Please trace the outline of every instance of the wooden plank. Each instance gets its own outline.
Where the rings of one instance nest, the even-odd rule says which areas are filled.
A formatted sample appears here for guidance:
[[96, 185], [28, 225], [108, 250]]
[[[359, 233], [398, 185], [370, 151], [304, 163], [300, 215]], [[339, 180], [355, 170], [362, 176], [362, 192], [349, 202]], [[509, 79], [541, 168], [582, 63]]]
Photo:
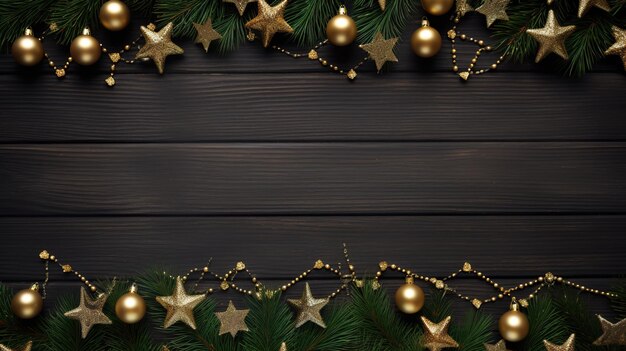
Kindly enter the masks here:
[[[548, 271], [571, 277], [623, 274], [626, 270], [626, 241], [619, 240], [626, 225], [626, 216], [346, 216], [325, 217], [100, 217], [0, 218], [0, 232], [4, 238], [0, 259], [0, 276], [4, 281], [36, 280], [41, 277], [43, 268], [38, 259], [38, 252], [44, 248], [89, 277], [126, 276], [160, 265], [183, 272], [192, 267], [204, 265], [212, 257], [212, 268], [224, 274], [239, 260], [245, 260], [250, 270], [261, 277], [289, 279], [310, 266], [318, 259], [334, 263], [343, 261], [342, 244], [347, 242], [352, 262], [361, 274], [373, 274], [382, 259], [427, 275], [444, 276], [458, 269], [467, 260], [487, 275], [502, 277], [524, 277], [541, 275]], [[52, 269], [52, 276], [55, 281], [63, 276], [58, 269]], [[317, 273], [315, 277], [329, 277], [324, 273]]]
[[623, 115], [626, 104], [622, 96], [626, 84], [622, 74], [591, 74], [576, 83], [546, 74], [496, 74], [464, 84], [448, 74], [434, 74], [370, 76], [351, 84], [335, 76], [323, 74], [291, 75], [264, 74], [248, 75], [136, 75], [121, 77], [119, 85], [111, 90], [97, 83], [102, 77], [82, 80], [71, 78], [63, 82], [43, 77], [30, 81], [16, 75], [0, 76], [0, 101], [3, 117], [0, 121], [0, 142], [38, 142], [95, 141], [102, 142], [185, 141], [326, 141], [525, 140], [625, 140], [626, 120]]

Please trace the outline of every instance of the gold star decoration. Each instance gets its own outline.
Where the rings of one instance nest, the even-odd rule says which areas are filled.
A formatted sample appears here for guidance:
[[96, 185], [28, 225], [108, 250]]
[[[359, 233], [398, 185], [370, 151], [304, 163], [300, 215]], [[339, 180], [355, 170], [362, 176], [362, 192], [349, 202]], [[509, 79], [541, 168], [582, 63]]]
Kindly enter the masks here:
[[575, 334], [571, 334], [567, 340], [561, 345], [557, 345], [550, 342], [546, 340], [543, 341], [545, 347], [547, 351], [573, 351], [575, 350], [574, 346], [575, 340]]
[[597, 315], [602, 328], [603, 333], [598, 339], [593, 342], [594, 345], [626, 345], [626, 318], [616, 323], [612, 323], [602, 317], [603, 316]]
[[611, 6], [609, 4], [606, 0], [580, 0], [580, 2], [578, 12], [578, 17], [581, 18], [594, 6], [599, 8], [607, 12], [611, 10]]
[[193, 329], [196, 329], [195, 319], [193, 313], [193, 309], [203, 301], [207, 297], [203, 294], [197, 295], [188, 295], [184, 288], [183, 280], [179, 277], [177, 277], [175, 290], [171, 296], [159, 296], [155, 298], [167, 311], [167, 312], [164, 322], [164, 328], [167, 328], [179, 321], [183, 322]]
[[288, 0], [284, 0], [275, 6], [271, 6], [264, 0], [258, 0], [258, 15], [246, 23], [245, 27], [249, 29], [253, 29], [261, 32], [264, 47], [268, 47], [275, 33], [280, 32], [284, 32], [289, 33], [293, 32], [292, 27], [284, 20], [284, 14]]
[[378, 0], [379, 5], [382, 11], [384, 11], [386, 7], [386, 0]]
[[171, 41], [171, 37], [174, 26], [175, 25], [171, 22], [164, 26], [160, 31], [156, 32], [146, 27], [142, 26], [141, 29], [143, 36], [145, 40], [145, 44], [136, 55], [136, 59], [149, 58], [153, 60], [158, 69], [159, 73], [164, 74], [164, 67], [167, 56], [174, 55], [183, 54], [184, 50]]
[[307, 322], [312, 322], [323, 328], [327, 328], [323, 320], [320, 313], [321, 309], [329, 302], [329, 298], [324, 298], [318, 299], [313, 297], [309, 284], [307, 282], [302, 296], [300, 299], [288, 299], [288, 302], [297, 309], [296, 328], [300, 327]]
[[506, 347], [506, 345], [505, 340], [501, 340], [494, 344], [484, 344], [485, 350], [488, 351], [509, 351]]
[[284, 343], [283, 341], [279, 350], [280, 351], [288, 351], [285, 341]]
[[458, 348], [459, 344], [448, 334], [448, 327], [452, 317], [449, 316], [439, 323], [434, 323], [423, 316], [421, 317], [424, 327], [423, 346], [431, 351], [439, 351], [445, 348]]
[[556, 53], [567, 61], [568, 55], [565, 45], [565, 40], [574, 32], [576, 28], [574, 25], [566, 26], [560, 26], [552, 9], [550, 10], [544, 28], [528, 29], [525, 31], [534, 38], [539, 44], [539, 48], [535, 62], [539, 62], [549, 54], [552, 53]]
[[194, 23], [193, 24], [198, 34], [194, 43], [198, 44], [198, 43], [202, 44], [207, 53], [211, 42], [215, 40], [221, 39], [222, 37], [213, 27], [211, 18], [209, 18], [204, 24]]
[[622, 60], [624, 65], [624, 69], [626, 70], [626, 30], [620, 28], [616, 26], [612, 26], [612, 31], [616, 42], [609, 48], [605, 51], [605, 55], [616, 55], [620, 56], [621, 60]]
[[32, 345], [32, 341], [28, 341], [21, 349], [12, 349], [2, 344], [0, 344], [0, 351], [31, 351]]
[[238, 11], [240, 16], [244, 16], [243, 15], [248, 4], [251, 3], [258, 1], [256, 0], [223, 0], [223, 2], [228, 3], [233, 3], [236, 7]]
[[229, 304], [225, 312], [216, 312], [215, 314], [220, 322], [221, 324], [219, 332], [219, 335], [230, 333], [233, 339], [239, 331], [249, 331], [249, 330], [245, 322], [245, 319], [249, 312], [249, 309], [239, 310], [236, 309], [232, 301], [229, 301]]
[[469, 4], [469, 0], [457, 0], [456, 5], [456, 12], [460, 14], [460, 16], [464, 16], [469, 12], [475, 11], [474, 10], [474, 8]]
[[102, 311], [108, 297], [108, 294], [102, 294], [94, 300], [90, 298], [85, 288], [81, 287], [80, 303], [78, 307], [63, 314], [67, 317], [79, 321], [81, 328], [81, 334], [83, 339], [86, 338], [92, 327], [99, 324], [107, 325], [113, 323]]
[[481, 6], [476, 9], [476, 11], [486, 16], [487, 27], [489, 27], [498, 19], [507, 21], [509, 18], [506, 12], [506, 9], [508, 5], [510, 0], [486, 0]]
[[396, 38], [384, 39], [383, 35], [379, 31], [375, 36], [374, 40], [367, 44], [361, 44], [360, 47], [368, 53], [370, 58], [374, 60], [378, 71], [380, 71], [385, 63], [388, 61], [395, 62], [399, 62], [393, 51], [394, 48], [398, 40], [397, 36]]

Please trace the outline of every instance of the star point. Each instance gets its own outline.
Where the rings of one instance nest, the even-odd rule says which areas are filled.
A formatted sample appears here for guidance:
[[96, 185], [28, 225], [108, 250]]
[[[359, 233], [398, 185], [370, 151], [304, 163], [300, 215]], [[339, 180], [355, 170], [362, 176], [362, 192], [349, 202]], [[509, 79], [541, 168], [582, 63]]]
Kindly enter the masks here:
[[196, 295], [188, 295], [185, 290], [183, 282], [181, 278], [177, 276], [175, 290], [171, 296], [157, 296], [156, 299], [167, 311], [163, 327], [167, 328], [179, 321], [183, 322], [193, 329], [195, 330], [196, 326], [193, 309], [206, 299], [206, 295], [202, 294]]
[[486, 351], [510, 351], [506, 348], [506, 344], [505, 340], [501, 340], [494, 344], [489, 344], [485, 343], [484, 346]]
[[539, 49], [535, 61], [537, 63], [551, 53], [555, 53], [567, 61], [568, 55], [565, 45], [565, 41], [576, 29], [575, 25], [565, 26], [560, 26], [552, 9], [548, 13], [547, 21], [543, 28], [527, 29], [526, 32], [534, 38], [539, 44]]
[[612, 323], [602, 317], [603, 316], [597, 315], [602, 328], [603, 333], [598, 339], [593, 342], [594, 345], [602, 346], [603, 345], [626, 345], [626, 318], [616, 323]]
[[374, 60], [378, 71], [380, 71], [386, 62], [399, 62], [393, 50], [398, 40], [397, 36], [396, 38], [384, 39], [383, 35], [379, 32], [378, 32], [372, 42], [365, 44], [359, 46], [368, 53], [370, 58]]
[[613, 36], [615, 40], [615, 43], [605, 51], [605, 55], [619, 55], [624, 65], [624, 70], [626, 70], [626, 29], [622, 29], [616, 26], [613, 26], [612, 29]]
[[550, 342], [546, 340], [543, 341], [545, 347], [547, 351], [574, 351], [575, 335], [576, 334], [571, 334], [567, 340], [561, 345], [557, 345]]
[[193, 23], [194, 27], [198, 33], [195, 42], [196, 44], [201, 43], [206, 52], [208, 52], [209, 47], [211, 42], [215, 40], [221, 39], [222, 37], [213, 27], [211, 17], [203, 24]]
[[456, 5], [456, 12], [460, 14], [460, 16], [464, 16], [469, 12], [475, 11], [474, 10], [474, 9], [469, 2], [469, 0], [457, 0]]
[[607, 1], [608, 0], [580, 0], [580, 2], [578, 12], [578, 17], [581, 18], [593, 7], [596, 7], [608, 12], [611, 10], [611, 7]]
[[327, 328], [320, 313], [321, 309], [328, 304], [329, 300], [328, 298], [314, 298], [308, 283], [306, 283], [302, 297], [299, 299], [288, 299], [288, 302], [298, 310], [296, 320], [296, 329], [307, 322], [312, 322], [323, 328]]
[[483, 4], [480, 7], [476, 8], [476, 11], [486, 16], [487, 27], [489, 27], [497, 20], [501, 20], [508, 21], [509, 19], [506, 9], [508, 5], [510, 0], [485, 0]]
[[440, 351], [444, 348], [458, 348], [459, 344], [448, 334], [448, 328], [452, 318], [449, 316], [439, 323], [435, 323], [422, 316], [421, 319], [424, 325], [423, 346], [431, 351]]
[[281, 32], [289, 33], [293, 32], [292, 27], [288, 24], [284, 18], [284, 15], [288, 0], [284, 0], [275, 6], [271, 6], [264, 0], [258, 0], [258, 15], [245, 24], [246, 28], [260, 31], [262, 35], [263, 46], [267, 48], [273, 37], [276, 33]]
[[28, 341], [23, 347], [19, 349], [13, 349], [6, 346], [2, 344], [0, 344], [0, 351], [31, 351], [32, 347], [32, 341]]
[[231, 3], [235, 5], [237, 9], [240, 16], [244, 16], [243, 15], [248, 4], [251, 3], [258, 1], [256, 0], [223, 0], [223, 2], [227, 3]]
[[229, 304], [225, 312], [216, 312], [215, 314], [220, 322], [221, 324], [219, 332], [219, 335], [230, 333], [233, 339], [239, 331], [249, 331], [249, 330], [245, 322], [245, 319], [248, 314], [250, 310], [248, 309], [237, 310], [234, 305], [232, 301], [229, 301]]
[[103, 294], [95, 299], [91, 299], [84, 287], [81, 287], [80, 302], [78, 307], [63, 314], [68, 318], [76, 320], [80, 323], [81, 329], [81, 335], [83, 339], [85, 339], [93, 326], [100, 324], [107, 325], [113, 323], [102, 311], [108, 297], [108, 294]]
[[138, 59], [149, 58], [153, 60], [160, 74], [164, 74], [164, 67], [167, 56], [176, 55], [183, 54], [184, 50], [172, 42], [171, 40], [174, 24], [171, 22], [164, 26], [160, 31], [156, 32], [144, 26], [141, 27], [141, 31], [145, 41], [144, 46], [140, 49], [135, 58]]

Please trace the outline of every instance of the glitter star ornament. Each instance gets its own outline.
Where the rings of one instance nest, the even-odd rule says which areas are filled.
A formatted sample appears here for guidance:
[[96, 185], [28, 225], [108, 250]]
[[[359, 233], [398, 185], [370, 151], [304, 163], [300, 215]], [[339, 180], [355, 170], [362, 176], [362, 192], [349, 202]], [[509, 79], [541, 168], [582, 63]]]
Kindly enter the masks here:
[[228, 3], [233, 3], [236, 7], [238, 11], [240, 16], [244, 16], [243, 15], [248, 4], [251, 3], [258, 1], [256, 0], [223, 0], [223, 2]]
[[573, 351], [575, 350], [574, 346], [575, 340], [575, 334], [571, 334], [569, 338], [561, 345], [557, 345], [550, 342], [546, 340], [543, 341], [545, 347], [547, 351]]
[[301, 299], [288, 299], [288, 302], [297, 309], [296, 328], [300, 327], [307, 322], [312, 322], [323, 328], [327, 328], [321, 316], [320, 312], [323, 307], [328, 304], [329, 300], [328, 298], [317, 299], [313, 297], [309, 284], [307, 282]]
[[285, 342], [282, 342], [281, 347], [280, 346], [279, 351], [288, 351], [287, 347]]
[[386, 7], [386, 0], [378, 0], [379, 5], [382, 11], [384, 11]]
[[206, 299], [206, 295], [202, 294], [196, 295], [188, 295], [185, 290], [183, 280], [177, 276], [175, 289], [172, 296], [159, 296], [155, 298], [167, 311], [163, 327], [167, 328], [179, 321], [183, 322], [193, 329], [196, 329], [195, 319], [193, 313], [193, 309]]
[[505, 340], [501, 340], [494, 344], [484, 344], [485, 350], [488, 351], [509, 351], [506, 347], [506, 345]]
[[576, 28], [574, 25], [566, 26], [560, 26], [552, 9], [550, 10], [544, 28], [528, 29], [525, 31], [534, 38], [539, 44], [539, 49], [535, 61], [538, 63], [550, 53], [555, 53], [567, 61], [568, 55], [565, 45], [565, 40], [574, 32]]
[[602, 317], [603, 316], [597, 315], [602, 328], [603, 334], [596, 340], [592, 344], [600, 346], [607, 345], [626, 345], [626, 318], [616, 323], [612, 323]]
[[497, 20], [503, 20], [507, 21], [509, 18], [506, 12], [506, 9], [508, 5], [510, 0], [485, 0], [483, 4], [475, 10], [486, 16], [487, 27], [489, 27]]
[[183, 54], [184, 50], [172, 42], [171, 37], [174, 26], [175, 25], [171, 22], [164, 26], [160, 31], [156, 32], [146, 27], [142, 26], [141, 31], [145, 40], [145, 44], [139, 51], [136, 56], [136, 59], [142, 59], [147, 58], [152, 59], [157, 67], [160, 74], [164, 74], [164, 69], [166, 58], [171, 55], [176, 55]]
[[464, 16], [469, 12], [475, 11], [474, 10], [474, 8], [469, 4], [469, 0], [457, 0], [456, 5], [456, 12], [460, 14], [460, 16]]
[[597, 7], [607, 12], [611, 10], [611, 7], [607, 1], [608, 0], [580, 0], [580, 2], [578, 12], [578, 17], [581, 18], [593, 7]]
[[279, 32], [284, 32], [289, 33], [293, 32], [292, 27], [284, 20], [284, 14], [288, 1], [289, 0], [284, 0], [275, 6], [271, 6], [264, 0], [258, 0], [258, 15], [245, 24], [245, 28], [256, 30], [261, 32], [263, 45], [264, 47], [268, 47], [274, 35]]
[[449, 316], [439, 323], [435, 323], [422, 316], [421, 319], [424, 325], [423, 346], [431, 351], [440, 351], [445, 348], [458, 348], [459, 344], [448, 334], [448, 328], [452, 318]]
[[230, 333], [233, 339], [239, 331], [249, 331], [249, 330], [245, 322], [245, 319], [249, 312], [249, 309], [239, 310], [236, 309], [232, 301], [229, 301], [229, 304], [225, 312], [217, 312], [215, 313], [217, 317], [221, 324], [219, 332], [219, 335]]
[[79, 321], [81, 328], [81, 335], [84, 340], [93, 326], [100, 324], [105, 325], [112, 324], [111, 320], [102, 311], [108, 297], [108, 294], [102, 294], [94, 300], [90, 298], [85, 288], [81, 288], [80, 302], [78, 307], [63, 314], [67, 317]]
[[217, 40], [223, 38], [213, 27], [211, 17], [203, 24], [193, 23], [194, 27], [198, 33], [196, 38], [195, 43], [199, 43], [203, 45], [205, 52], [208, 52], [209, 46], [212, 41]]
[[384, 39], [383, 35], [379, 31], [375, 36], [374, 40], [367, 44], [362, 44], [359, 46], [369, 54], [370, 58], [374, 60], [378, 71], [380, 71], [385, 63], [389, 61], [392, 62], [399, 62], [393, 51], [394, 48], [397, 43], [398, 38]]
[[612, 28], [613, 35], [615, 39], [615, 43], [605, 51], [605, 55], [619, 55], [624, 65], [624, 69], [626, 70], [626, 29], [622, 29], [614, 25]]
[[0, 351], [31, 351], [32, 347], [32, 341], [28, 341], [23, 347], [19, 349], [13, 349], [6, 346], [2, 344], [0, 344]]

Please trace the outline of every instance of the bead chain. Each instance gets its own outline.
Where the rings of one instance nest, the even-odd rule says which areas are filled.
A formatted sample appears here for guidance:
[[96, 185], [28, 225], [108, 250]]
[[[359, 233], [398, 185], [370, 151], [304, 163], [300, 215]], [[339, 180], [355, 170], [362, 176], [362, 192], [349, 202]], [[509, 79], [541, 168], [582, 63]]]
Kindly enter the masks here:
[[[101, 294], [105, 292], [99, 292], [97, 287], [88, 280], [87, 278], [77, 271], [74, 270], [71, 265], [67, 264], [62, 264], [56, 256], [51, 254], [48, 251], [44, 250], [39, 253], [39, 258], [45, 261], [45, 277], [44, 281], [42, 285], [42, 297], [44, 300], [47, 296], [47, 292], [46, 290], [49, 280], [49, 263], [51, 262], [57, 264], [61, 269], [65, 273], [72, 273], [86, 285], [92, 293], [97, 293]], [[114, 278], [112, 286], [109, 290], [112, 290], [114, 285], [115, 285], [116, 279]]]

